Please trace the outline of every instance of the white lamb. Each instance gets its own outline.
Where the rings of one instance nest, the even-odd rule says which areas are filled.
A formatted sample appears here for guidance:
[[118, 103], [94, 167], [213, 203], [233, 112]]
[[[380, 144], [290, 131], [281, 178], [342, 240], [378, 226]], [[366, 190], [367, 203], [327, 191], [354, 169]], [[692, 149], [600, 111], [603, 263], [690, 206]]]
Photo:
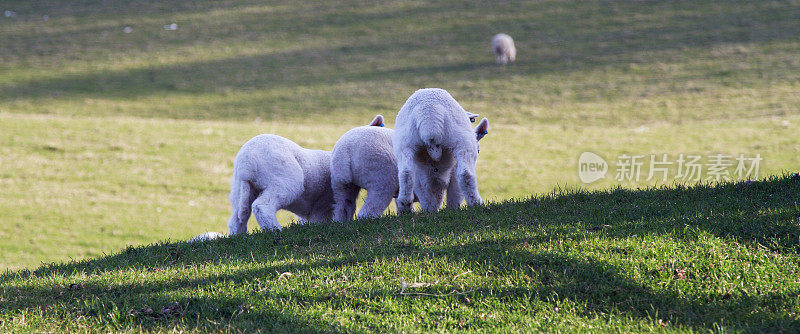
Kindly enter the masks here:
[[492, 47], [495, 57], [497, 63], [504, 65], [515, 60], [516, 50], [513, 39], [508, 35], [503, 33], [499, 33], [493, 37], [492, 42]]
[[475, 169], [478, 152], [478, 140], [485, 134], [488, 127], [488, 120], [484, 117], [473, 132], [467, 118], [463, 117], [465, 111], [446, 90], [435, 88], [419, 89], [410, 96], [398, 113], [396, 120], [396, 128], [393, 138], [393, 148], [398, 165], [399, 192], [396, 201], [398, 212], [409, 212], [416, 195], [424, 212], [438, 211], [441, 206], [445, 191], [451, 184], [450, 180], [453, 173], [460, 192], [453, 191], [448, 193], [463, 195], [468, 206], [479, 205], [483, 203], [478, 191]]
[[[334, 146], [331, 161], [331, 178], [334, 201], [334, 209], [333, 220], [340, 221], [352, 219], [355, 210], [356, 200], [361, 189], [367, 189], [367, 198], [358, 215], [359, 218], [378, 216], [387, 208], [396, 192], [397, 176], [397, 169], [395, 159], [391, 149], [391, 140], [392, 130], [384, 127], [362, 126], [351, 129], [341, 136]], [[379, 114], [380, 121], [383, 125], [383, 117]]]
[[261, 228], [267, 230], [282, 230], [275, 213], [279, 210], [284, 209], [296, 214], [302, 222], [315, 222], [329, 220], [333, 217], [333, 193], [331, 188], [330, 169], [331, 151], [305, 149], [290, 140], [277, 135], [263, 134], [250, 139], [238, 152], [234, 162], [234, 171], [231, 186], [230, 198], [232, 213], [228, 225], [230, 235], [246, 232], [251, 210]]
[[[331, 178], [334, 195], [334, 220], [339, 221], [352, 219], [355, 210], [356, 200], [361, 189], [367, 190], [367, 197], [357, 217], [362, 218], [381, 216], [398, 192], [398, 168], [392, 145], [393, 130], [386, 127], [362, 126], [347, 131], [335, 144], [331, 161]], [[447, 191], [447, 208], [457, 208], [463, 200], [453, 171]], [[481, 123], [485, 125], [476, 127], [476, 138], [480, 139], [486, 132], [485, 123]], [[467, 113], [468, 118], [473, 121], [479, 115]]]

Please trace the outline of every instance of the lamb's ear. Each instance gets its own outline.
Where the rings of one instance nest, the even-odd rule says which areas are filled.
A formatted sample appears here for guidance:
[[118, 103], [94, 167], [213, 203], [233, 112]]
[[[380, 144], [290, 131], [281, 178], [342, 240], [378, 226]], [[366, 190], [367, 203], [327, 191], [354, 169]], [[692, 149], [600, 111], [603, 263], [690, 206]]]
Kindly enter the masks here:
[[488, 119], [484, 117], [475, 128], [474, 130], [476, 135], [476, 138], [479, 142], [487, 133], [488, 135]]
[[470, 121], [470, 122], [474, 123], [479, 115], [480, 114], [475, 114], [468, 112], [466, 112]]
[[384, 127], [385, 125], [384, 121], [384, 117], [381, 115], [376, 115], [369, 125], [370, 126], [375, 126]]

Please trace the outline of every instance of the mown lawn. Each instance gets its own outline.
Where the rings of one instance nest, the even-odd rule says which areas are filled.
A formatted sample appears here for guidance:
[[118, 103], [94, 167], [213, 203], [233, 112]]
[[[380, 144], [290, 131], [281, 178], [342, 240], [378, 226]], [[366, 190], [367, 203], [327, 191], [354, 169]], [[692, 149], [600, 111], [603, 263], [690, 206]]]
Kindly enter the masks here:
[[[161, 240], [183, 240], [205, 231], [226, 231], [228, 186], [234, 153], [249, 138], [260, 133], [278, 133], [310, 148], [330, 149], [340, 134], [381, 112], [391, 125], [398, 109], [413, 91], [422, 87], [445, 87], [469, 110], [490, 118], [490, 134], [482, 143], [479, 171], [481, 195], [494, 202], [549, 192], [557, 188], [605, 189], [619, 185], [634, 189], [658, 182], [615, 182], [612, 168], [608, 178], [586, 186], [577, 179], [577, 159], [583, 151], [595, 152], [612, 164], [619, 154], [658, 155], [762, 155], [760, 177], [798, 170], [800, 115], [800, 40], [800, 1], [694, 1], [688, 2], [594, 1], [480, 2], [446, 1], [337, 2], [257, 1], [9, 1], [0, 6], [16, 14], [0, 17], [0, 235], [0, 268], [21, 269], [55, 261], [90, 258]], [[494, 65], [488, 46], [492, 34], [502, 31], [516, 37], [519, 61], [505, 68]], [[178, 30], [163, 29], [174, 22]], [[290, 214], [280, 218], [289, 224]]]

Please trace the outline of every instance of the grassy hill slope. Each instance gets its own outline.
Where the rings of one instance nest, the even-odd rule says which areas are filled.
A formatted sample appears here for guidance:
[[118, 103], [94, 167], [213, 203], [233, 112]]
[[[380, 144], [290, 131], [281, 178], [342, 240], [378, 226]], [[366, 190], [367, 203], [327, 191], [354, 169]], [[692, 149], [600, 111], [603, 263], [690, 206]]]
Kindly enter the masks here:
[[[619, 185], [632, 188], [654, 185], [660, 181], [620, 182], [613, 180], [613, 165], [606, 179], [584, 186], [577, 177], [577, 158], [586, 150], [600, 155], [612, 165], [618, 155], [669, 155], [673, 162], [679, 154], [761, 156], [760, 177], [797, 170], [800, 153], [800, 93], [800, 1], [413, 1], [263, 1], [255, 0], [191, 1], [115, 0], [43, 1], [5, 0], [0, 11], [15, 11], [16, 16], [0, 16], [0, 236], [0, 268], [33, 268], [47, 262], [90, 258], [163, 239], [185, 239], [207, 230], [224, 231], [229, 211], [227, 200], [233, 157], [243, 142], [260, 133], [277, 133], [312, 149], [330, 149], [340, 134], [382, 112], [391, 127], [397, 110], [414, 90], [423, 87], [445, 87], [466, 109], [490, 118], [490, 134], [482, 141], [478, 172], [482, 196], [497, 201], [546, 193], [559, 186], [605, 189]], [[502, 31], [514, 36], [519, 51], [517, 62], [504, 68], [494, 64], [488, 45], [492, 35]], [[286, 213], [279, 218], [288, 224], [292, 216]], [[174, 22], [178, 30], [163, 29]]]
[[682, 186], [639, 190], [567, 191], [458, 211], [444, 211], [438, 214], [393, 216], [340, 224], [292, 226], [279, 233], [257, 233], [201, 243], [165, 242], [126, 250], [98, 259], [47, 265], [33, 271], [8, 272], [0, 278], [0, 331], [185, 331], [410, 331], [487, 329], [507, 331], [562, 330], [589, 332], [606, 331], [758, 331], [789, 332], [800, 330], [800, 177], [786, 175], [755, 182], [686, 187]]

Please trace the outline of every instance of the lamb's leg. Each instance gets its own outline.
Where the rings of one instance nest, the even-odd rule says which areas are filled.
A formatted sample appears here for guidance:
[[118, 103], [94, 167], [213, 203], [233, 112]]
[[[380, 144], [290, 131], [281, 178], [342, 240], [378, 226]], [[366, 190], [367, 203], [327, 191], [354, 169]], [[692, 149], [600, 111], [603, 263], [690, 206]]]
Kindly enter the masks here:
[[[301, 168], [293, 166], [284, 166], [283, 170], [273, 170], [272, 173], [280, 173], [280, 177], [273, 177], [269, 178], [268, 183], [264, 190], [258, 195], [252, 205], [253, 213], [260, 227], [264, 230], [281, 230], [282, 228], [277, 219], [276, 212], [282, 209], [290, 207], [303, 193], [304, 186], [302, 172]], [[306, 218], [301, 215], [297, 215], [302, 219]]]
[[[246, 224], [242, 224], [239, 219], [238, 216], [238, 212], [234, 211], [231, 215], [231, 216], [228, 223], [229, 231], [229, 235], [233, 235], [246, 232]], [[249, 214], [248, 217], [249, 219]]]
[[414, 172], [413, 149], [409, 148], [404, 148], [397, 152], [398, 174], [399, 189], [396, 201], [397, 209], [399, 213], [410, 212], [414, 201]]
[[299, 189], [292, 189], [296, 191], [290, 191], [290, 188], [297, 188], [295, 187], [286, 187], [279, 190], [270, 190], [271, 188], [264, 189], [253, 203], [253, 215], [255, 215], [259, 226], [264, 230], [281, 230], [282, 228], [275, 214], [279, 210], [288, 206], [299, 196]]
[[423, 212], [435, 212], [440, 209], [443, 201], [445, 188], [443, 184], [434, 180], [436, 179], [425, 173], [420, 172], [416, 174], [415, 185], [415, 191], [418, 197], [421, 208]]
[[333, 184], [334, 204], [334, 215], [333, 219], [336, 221], [340, 221], [351, 220], [355, 211], [357, 198], [361, 188], [351, 184]]
[[276, 212], [289, 203], [281, 203], [280, 198], [275, 197], [264, 191], [253, 203], [252, 207], [253, 213], [260, 227], [264, 230], [281, 230], [282, 228], [276, 217]]
[[477, 177], [475, 172], [476, 154], [473, 154], [466, 150], [460, 150], [456, 152], [456, 176], [461, 193], [464, 197], [468, 206], [479, 205], [484, 204], [479, 194], [477, 184]]
[[314, 208], [309, 216], [308, 223], [315, 223], [331, 221], [333, 217], [333, 212], [330, 205], [326, 208], [318, 207]]
[[452, 171], [450, 179], [447, 190], [446, 201], [448, 209], [458, 209], [464, 199], [459, 186], [458, 179], [456, 176], [456, 167]]
[[230, 201], [232, 208], [232, 213], [228, 225], [230, 235], [247, 232], [247, 223], [251, 214], [251, 204], [254, 199], [250, 185], [247, 182], [241, 181], [233, 185], [230, 196]]
[[393, 198], [394, 193], [394, 189], [373, 188], [367, 190], [367, 196], [363, 205], [358, 214], [358, 218], [368, 218], [381, 216], [386, 209], [390, 204]]
[[421, 191], [419, 199], [420, 205], [423, 212], [435, 212], [440, 209], [444, 199], [444, 192]]

